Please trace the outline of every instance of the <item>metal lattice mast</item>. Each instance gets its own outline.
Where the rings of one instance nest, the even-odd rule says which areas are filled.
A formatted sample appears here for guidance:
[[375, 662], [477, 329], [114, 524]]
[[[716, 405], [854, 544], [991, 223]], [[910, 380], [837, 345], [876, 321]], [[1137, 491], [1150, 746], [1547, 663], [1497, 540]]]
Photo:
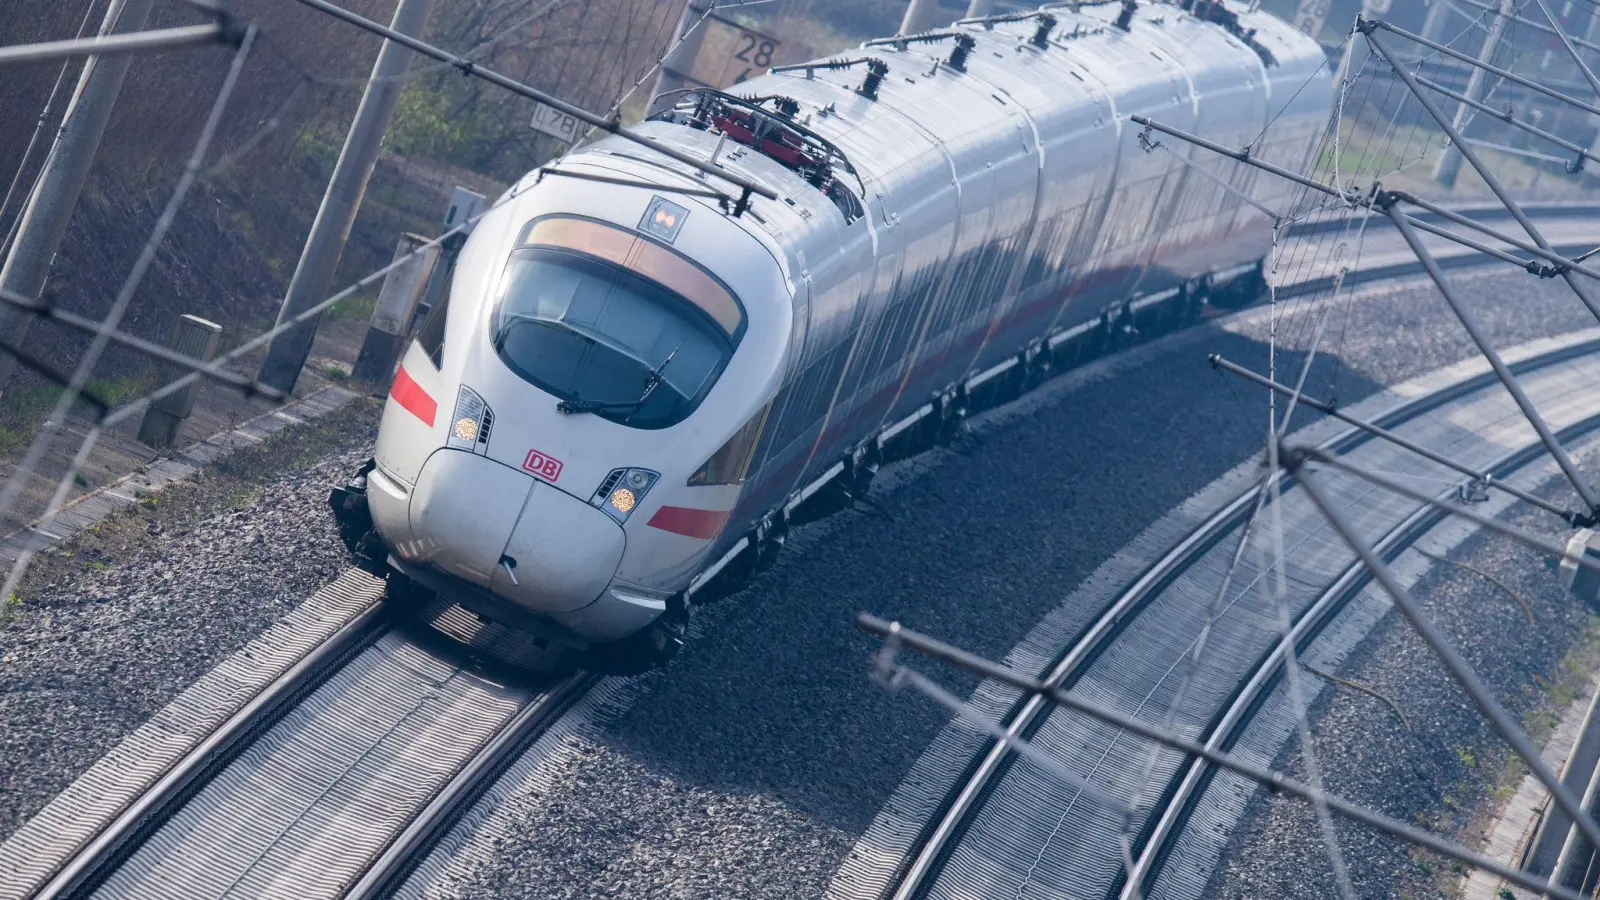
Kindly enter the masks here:
[[[1500, 40], [1514, 10], [1514, 0], [1499, 0], [1499, 6], [1484, 42], [1479, 58], [1484, 62], [1491, 62]], [[1467, 101], [1458, 107], [1452, 125], [1458, 131], [1464, 129], [1474, 113], [1471, 102], [1481, 99], [1485, 90], [1486, 73], [1484, 69], [1475, 67], [1470, 75], [1465, 94]], [[1446, 187], [1454, 187], [1463, 161], [1460, 149], [1453, 144], [1447, 147], [1435, 165], [1433, 177]]]

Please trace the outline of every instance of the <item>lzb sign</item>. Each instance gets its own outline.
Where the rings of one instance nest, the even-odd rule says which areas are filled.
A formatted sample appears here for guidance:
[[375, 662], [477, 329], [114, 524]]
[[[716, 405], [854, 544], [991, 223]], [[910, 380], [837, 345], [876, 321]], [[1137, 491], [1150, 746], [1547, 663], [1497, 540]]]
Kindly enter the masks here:
[[533, 129], [569, 143], [576, 143], [579, 138], [580, 120], [543, 103], [536, 103], [531, 125]]
[[721, 88], [729, 87], [766, 72], [768, 68], [781, 63], [782, 42], [773, 36], [759, 32], [711, 13], [699, 27], [705, 30], [694, 58], [686, 71], [680, 68], [681, 62], [674, 60], [674, 68], [700, 84]]

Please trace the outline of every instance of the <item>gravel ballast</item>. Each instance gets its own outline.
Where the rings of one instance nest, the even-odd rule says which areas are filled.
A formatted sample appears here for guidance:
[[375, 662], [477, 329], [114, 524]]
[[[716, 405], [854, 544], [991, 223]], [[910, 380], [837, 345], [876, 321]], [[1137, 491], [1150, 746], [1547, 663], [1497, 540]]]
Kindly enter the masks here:
[[40, 558], [22, 586], [20, 603], [0, 623], [0, 785], [0, 838], [11, 833], [86, 767], [200, 676], [349, 566], [326, 508], [327, 489], [369, 456], [376, 423], [375, 404], [357, 402], [329, 421], [288, 429], [259, 446], [238, 451], [195, 480], [174, 485]]
[[[1263, 395], [1244, 384], [1223, 382], [1204, 362], [1211, 351], [1256, 369], [1265, 369], [1267, 319], [1252, 313], [1221, 330], [1211, 327], [1158, 341], [1114, 361], [1064, 376], [1038, 396], [992, 416], [955, 448], [919, 462], [897, 488], [877, 495], [882, 511], [849, 512], [748, 591], [711, 612], [716, 620], [663, 676], [653, 676], [635, 703], [603, 728], [567, 778], [522, 805], [517, 825], [478, 875], [436, 888], [442, 896], [493, 897], [515, 884], [538, 885], [539, 896], [820, 896], [840, 861], [946, 717], [921, 699], [886, 695], [866, 675], [875, 644], [850, 624], [860, 609], [903, 621], [989, 656], [1002, 655], [1078, 582], [1147, 524], [1258, 449], [1265, 422]], [[1429, 283], [1412, 278], [1385, 288], [1362, 290], [1359, 301], [1332, 316], [1323, 349], [1339, 361], [1337, 399], [1344, 403], [1477, 352]], [[1456, 278], [1491, 334], [1505, 346], [1594, 325], [1563, 285], [1482, 272]], [[590, 855], [581, 867], [543, 849], [553, 843], [588, 844], [615, 849]], [[721, 873], [730, 859], [742, 860], [743, 882], [698, 880], [686, 873]], [[1327, 397], [1335, 366], [1324, 360], [1308, 382], [1313, 393]], [[678, 798], [697, 791], [716, 796], [715, 813], [683, 805]], [[717, 821], [765, 817], [773, 824], [765, 830], [718, 828]], [[958, 673], [939, 673], [960, 693], [974, 683]], [[1301, 357], [1280, 353], [1280, 372], [1293, 372]], [[666, 856], [640, 851], [671, 845]], [[599, 829], [592, 810], [607, 810]]]
[[[1224, 381], [1204, 361], [1214, 351], [1251, 368], [1266, 368], [1265, 317], [1252, 312], [1228, 327], [1202, 326], [1062, 377], [1019, 404], [988, 416], [962, 441], [890, 473], [872, 508], [849, 512], [796, 537], [797, 547], [751, 589], [705, 611], [703, 632], [667, 671], [641, 679], [630, 701], [577, 739], [580, 750], [549, 788], [515, 802], [514, 827], [483, 866], [464, 879], [434, 886], [442, 896], [815, 897], [947, 716], [924, 701], [887, 694], [867, 677], [875, 643], [851, 625], [860, 610], [898, 619], [985, 655], [1001, 656], [1098, 565], [1162, 514], [1259, 449], [1265, 422], [1264, 395], [1244, 384]], [[265, 487], [263, 497], [193, 527], [28, 598], [23, 616], [0, 632], [10, 678], [0, 702], [5, 731], [0, 779], [23, 787], [0, 798], [0, 833], [7, 833], [80, 770], [189, 681], [329, 578], [346, 564], [322, 505], [327, 487], [368, 452], [364, 442]], [[1307, 383], [1325, 397], [1338, 359], [1338, 400], [1347, 402], [1476, 352], [1430, 284], [1414, 278], [1361, 296], [1331, 320], [1323, 359]], [[1489, 331], [1506, 346], [1595, 324], [1563, 286], [1513, 273], [1456, 277]], [[934, 669], [957, 693], [971, 691], [972, 679]], [[1300, 354], [1282, 352], [1279, 371], [1293, 370]]]

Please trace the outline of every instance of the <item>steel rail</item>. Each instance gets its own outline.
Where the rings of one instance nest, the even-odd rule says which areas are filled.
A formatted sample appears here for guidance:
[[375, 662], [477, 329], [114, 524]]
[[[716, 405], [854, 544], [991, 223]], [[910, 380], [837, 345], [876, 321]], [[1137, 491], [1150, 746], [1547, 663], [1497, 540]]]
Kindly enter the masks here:
[[908, 685], [933, 697], [945, 692], [915, 670], [895, 664], [892, 653], [903, 646], [1012, 687], [1032, 696], [1045, 695], [1061, 706], [1155, 743], [1198, 757], [1257, 782], [1271, 790], [1314, 802], [1322, 802], [1341, 816], [1461, 862], [1489, 870], [1509, 882], [1560, 900], [1587, 900], [1575, 891], [1548, 883], [1515, 868], [1483, 856], [1452, 841], [1301, 782], [1263, 766], [1205, 746], [1101, 704], [1075, 696], [1071, 692], [1047, 686], [1036, 679], [893, 622], [862, 611], [857, 617], [858, 628], [885, 638], [884, 650], [879, 653], [879, 676], [892, 690]]
[[[1206, 521], [1124, 588], [1073, 641], [1039, 679], [1051, 690], [1069, 690], [1090, 664], [1167, 585], [1189, 568], [1224, 537], [1243, 524], [1254, 504], [1256, 491], [1246, 491]], [[893, 900], [909, 900], [921, 896], [939, 872], [974, 810], [980, 807], [1000, 775], [1008, 769], [1012, 757], [1000, 741], [986, 741], [913, 847], [913, 855], [894, 885]], [[1379, 427], [1391, 428], [1498, 383], [1494, 371], [1484, 371], [1430, 393], [1406, 400], [1373, 420]], [[1039, 725], [1053, 703], [1042, 694], [1033, 694], [1014, 705], [1001, 722], [1008, 734], [1025, 738]], [[1599, 337], [1511, 363], [1512, 370], [1522, 375], [1600, 351]], [[1318, 445], [1319, 450], [1330, 454], [1346, 452], [1377, 437], [1352, 426]], [[1278, 475], [1280, 490], [1294, 479], [1286, 473]]]
[[54, 871], [33, 900], [52, 900], [88, 897], [160, 827], [239, 756], [325, 682], [390, 629], [393, 623], [389, 605], [377, 600], [274, 679], [171, 766], [152, 786], [130, 802]]
[[394, 895], [433, 849], [523, 752], [601, 679], [595, 675], [580, 672], [531, 697], [505, 725], [483, 742], [478, 751], [464, 761], [441, 789], [373, 859], [353, 884], [342, 893], [345, 900], [380, 900]]
[[[1195, 759], [1170, 781], [1162, 793], [1161, 814], [1148, 829], [1135, 864], [1133, 883], [1149, 886], [1159, 875], [1161, 866], [1191, 816], [1216, 770], [1206, 759]], [[1283, 642], [1276, 642], [1249, 673], [1229, 704], [1196, 739], [1218, 752], [1231, 745], [1252, 720], [1283, 673]], [[1296, 620], [1290, 633], [1297, 652], [1306, 650], [1322, 632], [1373, 579], [1373, 574], [1357, 556]], [[1393, 561], [1447, 517], [1446, 511], [1425, 502], [1371, 545], [1384, 560]], [[1503, 479], [1542, 458], [1542, 445], [1536, 439], [1500, 457], [1484, 469]], [[1561, 438], [1572, 440], [1600, 429], [1600, 412], [1559, 431]], [[1120, 893], [1121, 900], [1132, 900], [1125, 888]], [[1454, 490], [1442, 491], [1441, 498], [1448, 498]]]

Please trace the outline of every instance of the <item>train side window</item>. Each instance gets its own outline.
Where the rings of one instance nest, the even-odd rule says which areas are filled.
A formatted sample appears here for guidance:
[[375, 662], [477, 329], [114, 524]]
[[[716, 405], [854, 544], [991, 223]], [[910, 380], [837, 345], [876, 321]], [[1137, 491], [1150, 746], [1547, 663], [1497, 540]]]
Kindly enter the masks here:
[[430, 359], [436, 369], [442, 367], [442, 355], [450, 292], [446, 291], [435, 307], [429, 311], [417, 333], [416, 339]]
[[733, 485], [743, 483], [747, 477], [755, 451], [772, 406], [770, 400], [687, 480], [689, 486], [715, 485]]

